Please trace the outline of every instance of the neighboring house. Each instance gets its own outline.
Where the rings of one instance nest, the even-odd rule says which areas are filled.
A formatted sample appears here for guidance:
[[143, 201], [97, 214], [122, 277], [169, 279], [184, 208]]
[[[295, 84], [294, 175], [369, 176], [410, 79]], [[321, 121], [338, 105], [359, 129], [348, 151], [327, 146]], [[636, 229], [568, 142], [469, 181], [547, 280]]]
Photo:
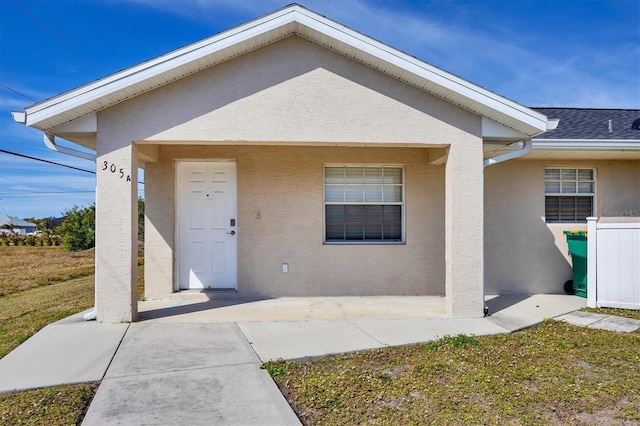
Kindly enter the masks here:
[[[533, 138], [531, 152], [520, 158], [485, 168], [485, 287], [487, 294], [522, 293], [546, 293], [561, 292], [565, 281], [572, 278], [572, 266], [563, 230], [587, 230], [586, 216], [636, 216], [640, 220], [640, 158], [640, 110], [614, 109], [534, 108], [538, 112], [560, 120], [556, 129]], [[485, 143], [485, 151], [493, 151], [491, 143]]]
[[[519, 270], [528, 263], [545, 272], [546, 256], [517, 256], [518, 251], [532, 246], [517, 233], [525, 229], [536, 239], [541, 228], [547, 232], [542, 250], [556, 249], [539, 205], [545, 199], [519, 200], [543, 192], [546, 161], [517, 161], [527, 167], [497, 164], [484, 171], [483, 162], [496, 149], [538, 136], [555, 127], [557, 121], [394, 49], [297, 5], [291, 5], [261, 18], [14, 113], [14, 120], [43, 131], [50, 147], [58, 136], [97, 151], [96, 298], [98, 321], [115, 322], [137, 318], [137, 168], [145, 168], [145, 297], [162, 299], [183, 288], [231, 291], [249, 297], [376, 295], [445, 295], [448, 314], [454, 317], [482, 317], [486, 279], [490, 290], [545, 292], [562, 289], [549, 282], [537, 290], [528, 277], [517, 276], [511, 287], [500, 279], [501, 271]], [[637, 160], [623, 176], [630, 180], [638, 166]], [[494, 254], [492, 243], [507, 244]], [[504, 230], [495, 215], [504, 215]], [[489, 261], [485, 275], [485, 253]]]
[[36, 231], [37, 225], [33, 223], [20, 219], [17, 217], [6, 215], [2, 215], [0, 218], [0, 233], [6, 234], [13, 233], [21, 235], [34, 234]]

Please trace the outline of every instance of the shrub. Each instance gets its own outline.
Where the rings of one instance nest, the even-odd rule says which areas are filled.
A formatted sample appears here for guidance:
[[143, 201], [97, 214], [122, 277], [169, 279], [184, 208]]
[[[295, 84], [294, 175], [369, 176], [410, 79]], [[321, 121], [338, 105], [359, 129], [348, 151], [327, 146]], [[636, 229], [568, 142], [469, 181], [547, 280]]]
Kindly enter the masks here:
[[74, 251], [79, 251], [89, 249], [95, 247], [95, 204], [84, 208], [75, 206], [65, 214], [66, 218], [57, 230], [58, 235], [61, 235], [63, 245], [67, 250]]

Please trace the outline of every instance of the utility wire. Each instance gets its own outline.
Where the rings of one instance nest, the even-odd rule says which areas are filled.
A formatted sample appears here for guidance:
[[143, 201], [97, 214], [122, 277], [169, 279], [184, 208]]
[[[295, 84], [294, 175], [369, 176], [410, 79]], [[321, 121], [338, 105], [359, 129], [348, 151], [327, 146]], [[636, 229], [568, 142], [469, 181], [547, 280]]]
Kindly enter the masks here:
[[27, 155], [17, 153], [0, 149], [0, 152], [7, 154], [16, 156], [29, 159], [46, 163], [60, 166], [84, 172], [89, 173], [95, 174], [97, 172], [89, 170], [76, 167], [47, 160], [29, 156]]
[[66, 194], [89, 193], [93, 193], [96, 191], [36, 191], [34, 192], [0, 192], [0, 195], [23, 195], [44, 194]]
[[106, 74], [110, 74], [107, 71], [86, 55], [56, 32], [39, 19], [25, 8], [16, 0], [11, 0], [14, 4], [48, 31], [59, 39], [83, 58], [94, 66], [102, 71]]
[[[3, 153], [20, 157], [33, 160], [42, 162], [54, 165], [56, 165], [68, 168], [75, 170], [93, 174], [97, 172], [89, 170], [76, 167], [39, 158], [33, 157], [23, 154], [13, 152], [2, 149], [0, 149], [0, 153]], [[138, 183], [144, 185], [144, 181], [138, 181]]]
[[[0, 199], [0, 200], [5, 199], [9, 200], [15, 198], [30, 198], [36, 196], [40, 196], [44, 197], [53, 196], [67, 195], [80, 194], [94, 194], [96, 191], [51, 191], [49, 192], [36, 191], [32, 192], [0, 192], [0, 196], [5, 197]], [[144, 191], [141, 187], [137, 192], [141, 193]]]
[[34, 102], [38, 102], [36, 100], [16, 90], [9, 87], [4, 84], [0, 83], [0, 87], [4, 88], [5, 89], [21, 96]]

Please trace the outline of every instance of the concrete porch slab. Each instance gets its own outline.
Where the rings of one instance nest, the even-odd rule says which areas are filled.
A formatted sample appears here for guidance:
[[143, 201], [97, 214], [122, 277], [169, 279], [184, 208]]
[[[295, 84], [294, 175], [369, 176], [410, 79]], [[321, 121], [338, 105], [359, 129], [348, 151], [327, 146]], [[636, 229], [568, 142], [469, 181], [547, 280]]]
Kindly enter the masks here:
[[143, 322], [176, 323], [215, 322], [293, 321], [360, 319], [425, 319], [442, 318], [446, 316], [445, 298], [438, 296], [405, 296], [353, 297], [311, 297], [299, 298], [287, 297], [263, 300], [234, 298], [228, 295], [220, 295], [213, 293], [177, 293], [167, 300], [154, 300], [139, 302], [139, 320]]

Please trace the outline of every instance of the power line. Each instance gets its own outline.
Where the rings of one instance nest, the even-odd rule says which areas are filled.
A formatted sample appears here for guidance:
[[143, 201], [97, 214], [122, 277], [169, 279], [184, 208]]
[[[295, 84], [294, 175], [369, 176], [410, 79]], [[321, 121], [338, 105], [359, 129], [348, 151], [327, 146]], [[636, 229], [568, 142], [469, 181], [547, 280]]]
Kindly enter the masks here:
[[89, 170], [76, 167], [47, 160], [34, 157], [1, 149], [0, 148], [0, 152], [7, 154], [16, 156], [29, 159], [46, 163], [60, 166], [92, 174], [96, 174], [96, 172]]
[[109, 74], [107, 71], [82, 52], [77, 48], [48, 26], [25, 8], [16, 0], [11, 0], [14, 4], [48, 31], [59, 39], [83, 58], [88, 62], [105, 73], [105, 74]]
[[2, 87], [7, 90], [19, 95], [34, 102], [38, 102], [36, 100], [16, 90], [1, 83], [0, 82], [0, 87]]
[[23, 192], [0, 192], [0, 195], [18, 195], [47, 194], [45, 195], [52, 194], [68, 194], [89, 193], [93, 193], [96, 191], [90, 191], [84, 190], [86, 191], [45, 191]]
[[[33, 157], [23, 154], [13, 152], [2, 149], [0, 149], [0, 153], [3, 153], [20, 157], [32, 160], [60, 166], [68, 168], [75, 170], [93, 174], [96, 174], [96, 172], [91, 170], [83, 169], [76, 167], [39, 158]], [[144, 181], [138, 181], [138, 183], [144, 185]]]
[[[50, 196], [71, 195], [88, 194], [94, 194], [96, 191], [35, 191], [31, 192], [0, 192], [0, 196], [4, 197], [0, 199], [0, 200], [4, 199], [8, 200], [16, 198], [30, 198], [36, 196], [41, 196], [45, 197]], [[138, 190], [139, 194], [140, 193], [144, 192], [144, 189], [140, 188]]]

